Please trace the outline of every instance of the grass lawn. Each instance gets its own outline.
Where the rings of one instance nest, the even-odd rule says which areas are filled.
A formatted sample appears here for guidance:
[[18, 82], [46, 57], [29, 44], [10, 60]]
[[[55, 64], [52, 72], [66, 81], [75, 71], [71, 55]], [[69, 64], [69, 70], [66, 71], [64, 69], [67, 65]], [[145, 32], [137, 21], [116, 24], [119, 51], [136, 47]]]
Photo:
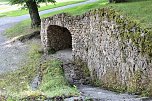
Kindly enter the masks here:
[[10, 0], [0, 0], [0, 2], [8, 2]]
[[[40, 44], [32, 43], [31, 42], [27, 44], [30, 44], [31, 46], [29, 53], [29, 59], [27, 64], [21, 68], [13, 72], [8, 73], [4, 74], [0, 74], [0, 90], [3, 91], [0, 95], [0, 100], [3, 101], [1, 98], [2, 94], [4, 97], [4, 95], [8, 97], [7, 101], [17, 101], [21, 98], [24, 98], [28, 96], [35, 97], [40, 96], [38, 95], [43, 95], [47, 97], [51, 97], [64, 95], [66, 96], [77, 95], [79, 94], [76, 87], [72, 86], [68, 84], [67, 80], [65, 80], [63, 71], [61, 67], [61, 62], [57, 60], [49, 60], [44, 63], [40, 66], [40, 61], [41, 53], [38, 51], [40, 46], [38, 45]], [[33, 91], [30, 85], [34, 77], [37, 75], [39, 69], [40, 71], [41, 69], [42, 81], [42, 82], [38, 89]], [[15, 100], [12, 100], [13, 98]], [[11, 100], [9, 100], [10, 98]]]
[[[152, 0], [127, 0], [130, 2], [121, 3], [113, 4], [115, 3], [109, 4], [108, 5], [108, 0], [99, 0], [98, 2], [94, 3], [81, 6], [72, 8], [65, 10], [64, 11], [64, 12], [68, 12], [69, 13], [73, 15], [80, 15], [90, 10], [91, 9], [107, 7], [117, 10], [120, 13], [122, 13], [122, 15], [127, 16], [140, 23], [141, 23], [141, 26], [148, 29], [152, 29], [152, 7], [151, 3], [152, 5]], [[44, 15], [42, 15], [46, 17], [52, 15], [52, 13]], [[63, 11], [60, 11], [61, 12], [57, 12], [59, 13], [63, 12]]]
[[[150, 30], [152, 27], [152, 9], [152, 0], [130, 0], [129, 2], [114, 4], [115, 3], [109, 4], [108, 5], [108, 0], [98, 0], [98, 2], [89, 4], [83, 5], [80, 6], [67, 9], [63, 10], [65, 11], [62, 10], [55, 12], [43, 15], [40, 17], [42, 18], [54, 15], [60, 13], [67, 12], [65, 13], [70, 13], [72, 15], [80, 15], [90, 10], [91, 9], [106, 7], [109, 7], [115, 9], [124, 15], [126, 15], [130, 17], [134, 20], [142, 24], [140, 25], [144, 27], [144, 28], [148, 28]], [[22, 34], [27, 34], [27, 32], [35, 31], [35, 29], [30, 29], [30, 22], [31, 21], [27, 20], [20, 23], [6, 31], [6, 35], [10, 37], [13, 37]]]
[[0, 0], [0, 4], [5, 4], [9, 2], [9, 0]]
[[115, 4], [109, 4], [108, 7], [111, 7], [122, 13], [122, 14], [130, 17], [134, 20], [135, 20], [140, 23], [141, 23], [142, 27], [147, 28], [151, 30], [152, 28], [152, 12], [151, 14], [152, 10], [152, 0], [129, 0], [130, 2]]
[[60, 13], [64, 13], [62, 12], [67, 13], [68, 13], [74, 16], [76, 15], [80, 15], [92, 9], [100, 8], [108, 4], [108, 1], [106, 0], [99, 0], [96, 2], [92, 3], [84, 5], [83, 5], [76, 7], [65, 9], [64, 11], [60, 11], [52, 13], [47, 13], [49, 14], [42, 15], [42, 19], [43, 17], [47, 17]]
[[[67, 9], [63, 10], [65, 11], [62, 10], [55, 12], [43, 15], [40, 17], [43, 18], [48, 17], [59, 13], [63, 13], [64, 12], [69, 13], [73, 15], [79, 15], [85, 13], [85, 12], [90, 10], [91, 9], [99, 8], [102, 7], [102, 6], [107, 4], [107, 0], [99, 0], [98, 2], [85, 5], [82, 5], [80, 6]], [[37, 30], [40, 30], [40, 28], [36, 29], [31, 29], [30, 26], [30, 20], [26, 20], [24, 21], [23, 21], [19, 23], [13, 27], [9, 29], [4, 33], [6, 36], [11, 38], [14, 37], [21, 35], [23, 35], [31, 33]]]
[[[78, 3], [86, 1], [87, 0], [75, 0], [77, 1], [72, 0], [74, 1], [60, 2], [55, 3], [55, 5], [51, 3], [50, 3], [47, 5], [43, 4], [45, 3], [41, 4], [40, 5], [39, 11], [47, 10], [50, 9], [63, 6], [67, 6], [66, 5]], [[0, 14], [0, 15], [7, 16], [19, 16], [23, 15], [28, 14], [28, 10], [24, 9], [19, 9], [17, 10], [12, 11], [1, 13]]]
[[20, 22], [14, 26], [5, 31], [3, 34], [10, 38], [22, 35], [25, 35], [31, 33], [35, 31], [40, 30], [40, 28], [32, 29], [30, 25], [30, 20], [29, 19], [21, 22]]

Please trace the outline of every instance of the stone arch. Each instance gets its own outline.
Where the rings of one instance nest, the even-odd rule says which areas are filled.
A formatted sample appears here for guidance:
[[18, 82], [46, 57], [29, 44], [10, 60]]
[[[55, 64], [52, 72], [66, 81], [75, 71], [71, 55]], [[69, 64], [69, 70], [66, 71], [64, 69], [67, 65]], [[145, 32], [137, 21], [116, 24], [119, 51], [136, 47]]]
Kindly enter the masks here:
[[47, 35], [49, 48], [55, 50], [56, 51], [68, 48], [72, 48], [72, 37], [70, 32], [67, 28], [56, 25], [49, 25], [47, 29]]

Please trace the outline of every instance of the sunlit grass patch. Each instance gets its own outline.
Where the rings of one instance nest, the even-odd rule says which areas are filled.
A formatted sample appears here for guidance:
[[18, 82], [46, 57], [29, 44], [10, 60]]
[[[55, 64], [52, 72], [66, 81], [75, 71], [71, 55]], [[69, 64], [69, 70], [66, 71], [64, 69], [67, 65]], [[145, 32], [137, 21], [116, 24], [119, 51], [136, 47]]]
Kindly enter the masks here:
[[35, 31], [40, 30], [40, 27], [32, 29], [30, 24], [30, 20], [29, 19], [18, 23], [14, 26], [13, 26], [5, 31], [4, 34], [5, 35], [8, 37], [12, 37], [10, 38], [22, 35], [25, 35], [33, 33]]
[[[6, 96], [10, 99], [15, 99], [15, 101], [16, 101], [23, 98], [30, 97], [35, 97], [43, 95], [47, 97], [62, 96], [71, 96], [71, 95], [75, 96], [79, 94], [77, 90], [77, 88], [73, 87], [72, 86], [68, 84], [67, 80], [65, 79], [63, 71], [61, 67], [61, 62], [57, 60], [48, 60], [43, 63], [41, 61], [41, 55], [42, 55], [39, 50], [40, 50], [40, 48], [39, 44], [29, 42], [28, 44], [32, 44], [30, 46], [29, 56], [27, 64], [15, 71], [3, 74], [0, 74], [0, 95], [2, 95]], [[32, 90], [31, 84], [33, 80], [37, 75], [40, 72], [42, 73], [42, 81], [40, 85], [36, 90]], [[40, 69], [41, 71], [39, 71]]]
[[131, 17], [132, 18], [135, 20], [136, 20], [141, 23], [142, 27], [150, 29], [152, 29], [152, 18], [151, 20], [152, 16], [152, 12], [151, 14], [152, 10], [152, 6], [151, 3], [152, 5], [152, 0], [128, 0], [128, 2], [115, 4], [113, 2], [112, 4], [108, 4], [108, 7], [110, 7], [122, 13], [122, 15]]
[[[99, 0], [98, 2], [89, 4], [83, 5], [80, 6], [67, 9], [54, 12], [42, 15], [41, 18], [43, 18], [55, 15], [55, 14], [64, 13], [62, 12], [68, 13], [72, 15], [79, 15], [84, 13], [92, 9], [98, 8], [102, 7], [102, 6], [107, 4], [108, 3], [107, 0], [103, 0], [101, 1]], [[40, 30], [40, 28], [35, 29], [31, 29], [30, 22], [30, 20], [26, 20], [24, 21], [23, 21], [19, 23], [7, 30], [6, 31], [4, 34], [9, 37], [11, 38], [14, 37], [18, 36], [23, 35], [29, 34], [35, 31]]]
[[[40, 4], [40, 7], [38, 8], [40, 12], [41, 11], [46, 10], [59, 7], [68, 5], [82, 2], [87, 1], [85, 0], [79, 0], [73, 1], [75, 0], [71, 1], [63, 2], [58, 2], [54, 4], [50, 3], [46, 4], [48, 5], [44, 4]], [[27, 9], [23, 9], [19, 8], [21, 9], [6, 12], [2, 13], [1, 14], [1, 15], [12, 16], [19, 16], [24, 15], [29, 13]]]
[[[42, 65], [42, 67], [46, 67], [42, 69], [44, 69], [43, 74], [42, 82], [39, 88], [42, 92], [44, 92], [45, 95], [53, 97], [54, 96], [64, 96], [62, 95], [67, 96], [78, 95], [78, 93], [77, 88], [73, 87], [71, 87], [68, 83], [66, 79], [65, 81], [64, 73], [61, 66], [61, 62], [57, 60], [52, 60], [51, 62], [49, 61]], [[48, 67], [50, 68], [47, 68]]]

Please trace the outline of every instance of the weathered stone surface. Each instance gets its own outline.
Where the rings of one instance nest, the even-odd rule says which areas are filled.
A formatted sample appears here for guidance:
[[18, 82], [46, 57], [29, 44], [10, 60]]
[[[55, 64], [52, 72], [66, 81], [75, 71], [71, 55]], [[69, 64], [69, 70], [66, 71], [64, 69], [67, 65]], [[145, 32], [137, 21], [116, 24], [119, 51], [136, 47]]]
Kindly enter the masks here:
[[147, 45], [144, 43], [150, 43], [149, 39], [148, 32], [142, 28], [134, 22], [129, 20], [118, 14], [115, 11], [106, 9], [97, 9], [84, 14], [80, 16], [70, 16], [66, 14], [59, 14], [52, 17], [46, 18], [42, 20], [41, 25], [41, 38], [45, 52], [47, 52], [50, 47], [48, 35], [51, 35], [47, 32], [48, 26], [55, 25], [67, 28], [70, 32], [72, 36], [72, 51], [73, 57], [75, 61], [82, 60], [87, 66], [89, 68], [92, 79], [95, 82], [99, 82], [103, 86], [111, 89], [120, 90], [126, 90], [130, 92], [134, 92], [139, 93], [143, 92], [144, 90], [148, 92], [152, 91], [152, 77], [152, 65], [150, 55], [152, 51], [151, 45]]

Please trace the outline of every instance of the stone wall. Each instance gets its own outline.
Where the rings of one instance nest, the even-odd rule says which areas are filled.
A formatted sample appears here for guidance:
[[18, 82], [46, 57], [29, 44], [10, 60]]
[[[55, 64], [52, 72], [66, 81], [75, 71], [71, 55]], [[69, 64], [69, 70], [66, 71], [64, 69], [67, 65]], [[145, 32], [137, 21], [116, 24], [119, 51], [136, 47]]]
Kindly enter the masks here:
[[77, 63], [81, 61], [86, 64], [89, 69], [93, 83], [102, 85], [104, 87], [118, 91], [124, 91], [140, 93], [144, 92], [148, 92], [149, 95], [152, 90], [152, 65], [151, 60], [152, 52], [151, 35], [146, 29], [142, 29], [137, 23], [129, 19], [122, 16], [113, 10], [111, 10], [104, 8], [106, 9], [100, 9], [92, 10], [80, 16], [71, 16], [67, 14], [59, 14], [52, 17], [46, 18], [42, 20], [41, 27], [41, 37], [45, 53], [50, 48], [48, 42], [47, 43], [49, 34], [48, 35], [47, 30], [50, 25], [56, 25], [67, 28], [70, 32], [72, 37], [72, 49], [74, 61]]

